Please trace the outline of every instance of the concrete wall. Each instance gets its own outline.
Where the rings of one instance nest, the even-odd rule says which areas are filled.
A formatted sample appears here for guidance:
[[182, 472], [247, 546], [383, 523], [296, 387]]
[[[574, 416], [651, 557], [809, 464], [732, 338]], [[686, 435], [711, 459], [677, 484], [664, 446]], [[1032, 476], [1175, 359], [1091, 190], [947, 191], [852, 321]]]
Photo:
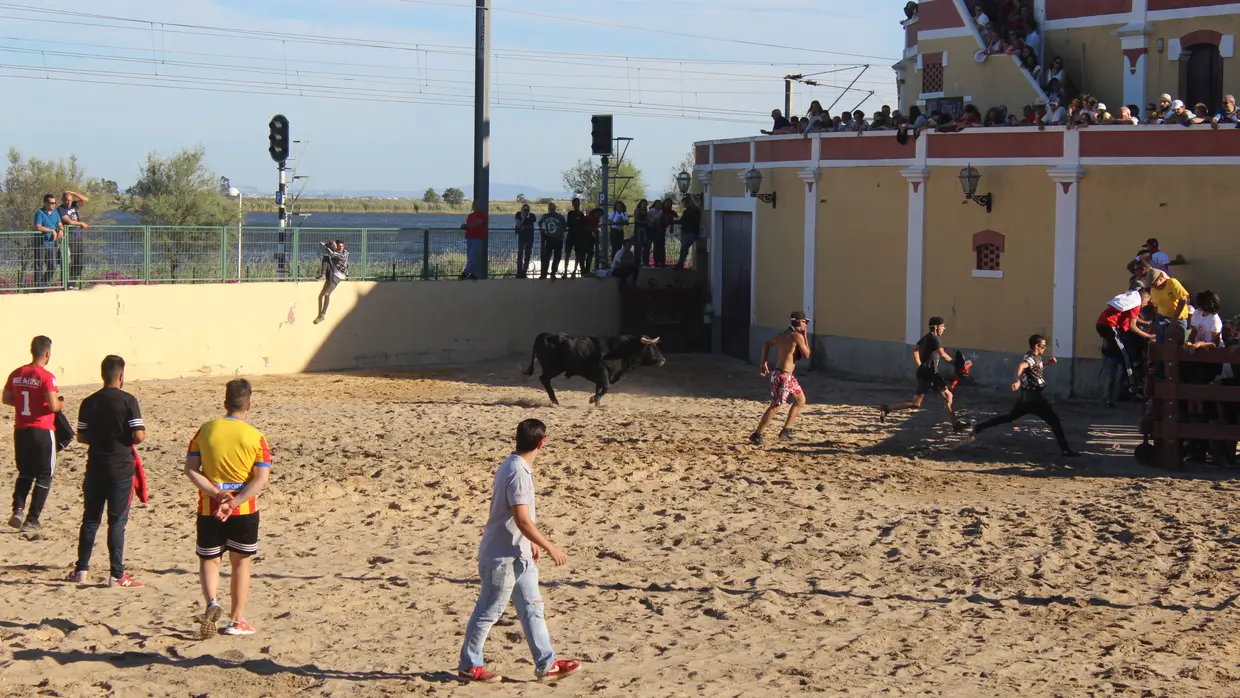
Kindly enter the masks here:
[[776, 207], [762, 202], [757, 204], [756, 227], [756, 252], [754, 262], [754, 271], [758, 292], [755, 299], [755, 317], [757, 326], [782, 329], [786, 326], [790, 312], [803, 308], [804, 298], [805, 197], [806, 187], [799, 177], [797, 170], [789, 168], [769, 168], [764, 171], [763, 192], [776, 192], [777, 198]]
[[[1110, 111], [1116, 115], [1123, 104], [1123, 82], [1128, 63], [1122, 52], [1121, 39], [1114, 34], [1118, 26], [1109, 26], [1076, 28], [1048, 32], [1045, 41], [1045, 65], [1049, 66], [1056, 55], [1063, 58], [1066, 72], [1074, 85], [1083, 93], [1092, 94], [1108, 105]], [[1143, 116], [1146, 104], [1140, 104]]]
[[896, 167], [822, 169], [815, 191], [818, 199], [814, 332], [852, 338], [899, 342], [903, 340], [908, 228], [908, 185]]
[[328, 318], [323, 324], [313, 325], [319, 284], [278, 283], [97, 287], [85, 291], [0, 295], [0, 316], [5, 318], [6, 340], [0, 344], [0, 365], [12, 367], [29, 361], [29, 340], [42, 333], [54, 339], [51, 369], [65, 386], [98, 382], [100, 361], [108, 353], [124, 356], [130, 380], [288, 373], [329, 370], [397, 367], [480, 360], [529, 351], [534, 337], [543, 331], [614, 335], [619, 329], [618, 285], [608, 278], [541, 283], [522, 280], [491, 280], [483, 282], [345, 282], [333, 295]]
[[[944, 316], [949, 327], [947, 346], [1004, 352], [1024, 353], [1030, 333], [1050, 334], [1052, 321], [1053, 253], [1055, 226], [1055, 183], [1048, 177], [1046, 167], [983, 167], [979, 194], [990, 192], [994, 197], [993, 213], [987, 214], [984, 208], [972, 203], [962, 204], [962, 193], [958, 180], [959, 168], [935, 166], [927, 183], [923, 321], [934, 315]], [[972, 244], [974, 234], [988, 229], [1005, 235], [1005, 250], [1002, 257], [1003, 278], [974, 278], [976, 259]]]
[[[1153, 23], [1153, 32], [1149, 40], [1149, 47], [1147, 80], [1148, 84], [1147, 99], [1153, 101], [1163, 92], [1179, 98], [1184, 98], [1180, 75], [1182, 63], [1169, 54], [1170, 41], [1199, 30], [1210, 30], [1219, 32], [1224, 35], [1240, 35], [1240, 14], [1233, 14], [1192, 19], [1160, 21]], [[1223, 93], [1240, 94], [1240, 58], [1222, 58], [1223, 72]], [[1160, 55], [1156, 49], [1158, 38], [1163, 38], [1169, 48]]]
[[[1023, 105], [1032, 103], [1038, 96], [1033, 87], [1013, 60], [1007, 56], [992, 56], [982, 63], [975, 62], [974, 56], [979, 49], [977, 42], [972, 36], [920, 41], [918, 50], [923, 54], [939, 52], [947, 52], [947, 64], [944, 69], [944, 94], [948, 97], [966, 97], [966, 103], [973, 103], [984, 116], [987, 109], [993, 106], [1007, 105], [1010, 111], [1018, 114]], [[917, 74], [915, 90], [920, 91], [921, 74]]]

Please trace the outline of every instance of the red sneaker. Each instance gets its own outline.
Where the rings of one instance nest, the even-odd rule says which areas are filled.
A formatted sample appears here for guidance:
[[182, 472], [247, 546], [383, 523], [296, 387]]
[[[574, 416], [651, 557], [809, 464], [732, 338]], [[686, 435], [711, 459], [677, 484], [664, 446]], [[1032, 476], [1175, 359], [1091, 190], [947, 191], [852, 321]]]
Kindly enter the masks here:
[[556, 660], [550, 668], [544, 673], [536, 677], [540, 681], [548, 681], [557, 680], [566, 676], [578, 670], [581, 666], [579, 660], [570, 659], [566, 660]]
[[144, 587], [145, 584], [133, 578], [127, 571], [121, 578], [109, 578], [109, 587], [136, 588]]
[[462, 681], [488, 683], [496, 682], [501, 680], [502, 676], [486, 671], [482, 666], [472, 667], [466, 671], [458, 671], [458, 676]]
[[224, 635], [237, 636], [248, 636], [256, 633], [256, 629], [244, 620], [237, 620], [229, 622], [221, 631]]

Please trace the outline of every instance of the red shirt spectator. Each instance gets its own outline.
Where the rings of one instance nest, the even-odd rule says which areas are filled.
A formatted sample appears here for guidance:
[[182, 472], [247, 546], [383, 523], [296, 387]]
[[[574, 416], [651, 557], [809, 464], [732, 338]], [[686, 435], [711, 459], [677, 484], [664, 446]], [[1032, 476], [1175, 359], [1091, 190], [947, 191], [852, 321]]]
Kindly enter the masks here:
[[474, 211], [469, 214], [464, 225], [466, 230], [465, 239], [486, 239], [488, 228], [488, 215], [486, 212]]
[[1111, 300], [1097, 320], [1097, 325], [1115, 328], [1121, 331], [1127, 331], [1132, 328], [1132, 324], [1139, 316], [1143, 306], [1140, 290], [1132, 290]]

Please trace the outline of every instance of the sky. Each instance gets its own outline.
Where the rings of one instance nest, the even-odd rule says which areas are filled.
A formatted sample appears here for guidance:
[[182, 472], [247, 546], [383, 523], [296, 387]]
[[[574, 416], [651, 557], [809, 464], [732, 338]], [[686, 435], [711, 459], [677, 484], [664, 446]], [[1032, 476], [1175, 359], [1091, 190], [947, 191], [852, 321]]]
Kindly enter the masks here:
[[[0, 145], [43, 160], [77, 156], [89, 175], [130, 185], [149, 152], [169, 153], [201, 144], [212, 171], [240, 185], [273, 192], [277, 174], [267, 151], [268, 121], [278, 111], [290, 119], [298, 175], [309, 175], [308, 191], [420, 191], [472, 184], [474, 7], [468, 0], [19, 0], [0, 3], [0, 85], [7, 97], [0, 113]], [[902, 49], [902, 0], [493, 0], [491, 181], [556, 193], [564, 190], [560, 174], [577, 160], [590, 156], [590, 115], [613, 113], [616, 136], [632, 137], [626, 156], [642, 169], [651, 191], [662, 191], [696, 140], [747, 136], [769, 126], [771, 109], [783, 107], [783, 75], [802, 72], [823, 84], [797, 87], [794, 112], [804, 113], [812, 99], [871, 112], [897, 100], [893, 65]]]

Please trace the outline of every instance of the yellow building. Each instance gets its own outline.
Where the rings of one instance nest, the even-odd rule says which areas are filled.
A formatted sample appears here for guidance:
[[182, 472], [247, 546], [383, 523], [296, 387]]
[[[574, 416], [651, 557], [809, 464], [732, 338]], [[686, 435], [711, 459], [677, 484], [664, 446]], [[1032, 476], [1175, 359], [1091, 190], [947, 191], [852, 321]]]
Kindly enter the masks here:
[[[880, 378], [912, 376], [911, 346], [924, 334], [929, 316], [944, 316], [948, 325], [945, 345], [973, 355], [980, 382], [1006, 386], [1031, 333], [1043, 334], [1065, 365], [1048, 376], [1056, 393], [1100, 394], [1100, 340], [1093, 326], [1107, 301], [1128, 288], [1127, 264], [1149, 237], [1159, 237], [1164, 251], [1189, 260], [1174, 272], [1192, 292], [1211, 289], [1240, 308], [1236, 224], [1240, 219], [1240, 197], [1229, 193], [1240, 174], [1240, 130], [1203, 127], [1135, 126], [973, 128], [959, 133], [926, 133], [902, 146], [891, 131], [744, 138], [696, 143], [696, 190], [702, 192], [708, 225], [713, 308], [721, 351], [755, 361], [762, 341], [784, 328], [791, 310], [808, 312], [816, 340], [816, 362], [841, 373]], [[1240, 85], [1240, 69], [1234, 67], [1234, 28], [1240, 25], [1240, 4], [1194, 0], [1037, 0], [1047, 51], [1065, 56], [1076, 86], [1117, 104], [1144, 104], [1162, 91], [1185, 97]], [[955, 98], [985, 108], [999, 103], [1017, 109], [1042, 95], [1036, 79], [1006, 55], [975, 60], [979, 39], [962, 0], [922, 0], [917, 18], [906, 22], [906, 59], [896, 66], [902, 83], [901, 107]], [[980, 177], [973, 200], [966, 198], [960, 174], [971, 165]], [[747, 195], [745, 177], [752, 169], [761, 174], [759, 197]], [[915, 92], [933, 65], [934, 82]], [[1200, 76], [1204, 66], [1216, 71], [1209, 84]]]

